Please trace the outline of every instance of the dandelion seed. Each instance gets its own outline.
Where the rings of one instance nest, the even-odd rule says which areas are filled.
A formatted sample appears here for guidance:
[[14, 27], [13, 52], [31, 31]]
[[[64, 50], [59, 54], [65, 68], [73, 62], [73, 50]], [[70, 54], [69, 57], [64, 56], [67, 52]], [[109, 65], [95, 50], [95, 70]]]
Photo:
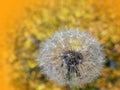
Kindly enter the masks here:
[[103, 49], [100, 44], [96, 39], [92, 37], [92, 35], [86, 32], [79, 32], [79, 30], [63, 30], [65, 31], [58, 32], [50, 39], [46, 41], [44, 46], [40, 49], [40, 52], [38, 56], [38, 62], [40, 67], [42, 67], [42, 72], [49, 77], [49, 79], [54, 81], [62, 85], [81, 85], [92, 82], [94, 79], [100, 75], [100, 72], [103, 67], [103, 64], [105, 60], [105, 56], [103, 52]]

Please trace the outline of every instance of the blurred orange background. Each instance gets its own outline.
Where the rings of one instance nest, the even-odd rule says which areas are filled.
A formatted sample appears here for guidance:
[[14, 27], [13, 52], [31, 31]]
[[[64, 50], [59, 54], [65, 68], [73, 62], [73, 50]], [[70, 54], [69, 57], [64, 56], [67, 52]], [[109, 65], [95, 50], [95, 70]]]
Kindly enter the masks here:
[[[1, 0], [0, 3], [0, 90], [14, 90], [14, 89], [10, 84], [10, 77], [9, 73], [10, 73], [12, 69], [7, 62], [13, 59], [14, 58], [13, 51], [13, 41], [15, 37], [15, 33], [17, 29], [13, 29], [16, 28], [16, 21], [23, 17], [25, 12], [24, 9], [25, 7], [34, 5], [34, 4], [42, 2], [42, 0]], [[103, 2], [100, 1], [104, 1], [102, 0], [99, 1], [101, 2], [96, 2], [99, 0], [91, 0], [91, 2], [95, 4], [99, 9], [101, 6], [105, 8], [105, 10], [108, 10], [109, 6], [110, 7], [112, 8], [110, 12], [114, 14], [116, 17], [120, 18], [120, 12], [119, 14], [120, 8], [120, 4], [119, 6], [120, 0], [103, 0], [105, 1]], [[120, 19], [115, 19], [116, 21], [115, 23], [118, 25], [120, 25], [120, 21], [119, 21]]]
[[38, 0], [1, 0], [0, 3], [0, 90], [13, 90], [13, 89], [10, 85], [10, 78], [9, 73], [10, 73], [12, 69], [11, 68], [8, 63], [6, 62], [10, 60], [9, 57], [11, 57], [11, 61], [13, 57], [14, 58], [12, 54], [13, 50], [13, 40], [15, 37], [14, 33], [16, 29], [12, 29], [16, 27], [16, 24], [15, 24], [17, 20], [24, 16], [24, 8], [28, 6], [30, 6], [36, 3], [37, 2], [38, 4]]

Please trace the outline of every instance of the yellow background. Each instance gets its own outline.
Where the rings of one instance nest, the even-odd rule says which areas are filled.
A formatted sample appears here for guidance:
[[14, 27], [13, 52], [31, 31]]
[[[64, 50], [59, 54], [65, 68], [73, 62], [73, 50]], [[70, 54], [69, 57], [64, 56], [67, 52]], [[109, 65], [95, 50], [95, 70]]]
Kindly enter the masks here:
[[12, 69], [11, 68], [13, 67], [8, 66], [10, 65], [6, 63], [11, 60], [13, 59], [11, 58], [14, 58], [12, 54], [13, 50], [13, 40], [15, 37], [15, 33], [14, 33], [16, 29], [12, 29], [16, 27], [16, 24], [15, 24], [19, 18], [24, 16], [24, 8], [28, 6], [30, 6], [36, 3], [37, 1], [37, 4], [39, 0], [0, 0], [0, 90], [13, 90], [13, 88], [10, 84], [10, 77], [9, 73], [10, 73]]
[[[13, 47], [13, 43], [14, 45], [13, 41], [15, 37], [15, 33], [17, 29], [14, 28], [16, 28], [16, 24], [15, 24], [20, 18], [24, 16], [25, 11], [24, 10], [25, 7], [34, 5], [35, 4], [40, 2], [38, 1], [41, 1], [40, 4], [41, 2], [42, 4], [42, 0], [2, 0], [0, 2], [0, 90], [11, 90], [15, 89], [10, 85], [10, 72], [12, 72], [12, 68], [13, 67], [9, 66], [8, 61], [10, 61], [14, 58], [13, 51], [14, 53]], [[119, 18], [120, 16], [120, 8], [119, 3], [120, 5], [120, 0], [104, 0], [104, 3], [97, 2], [98, 0], [90, 0], [92, 1], [96, 1], [94, 2], [99, 9], [102, 3], [105, 9], [106, 10], [111, 7], [113, 9], [109, 9], [113, 11], [110, 12], [113, 13], [113, 17], [114, 15]], [[117, 22], [114, 22], [118, 25], [120, 25], [120, 19], [116, 19], [115, 21]], [[101, 1], [103, 0], [100, 0]]]

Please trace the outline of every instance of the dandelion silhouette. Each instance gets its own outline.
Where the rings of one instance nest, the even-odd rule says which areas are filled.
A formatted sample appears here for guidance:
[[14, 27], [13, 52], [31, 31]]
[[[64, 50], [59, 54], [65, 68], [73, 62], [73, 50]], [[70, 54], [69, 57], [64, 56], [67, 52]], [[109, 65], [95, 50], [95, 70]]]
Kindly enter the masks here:
[[103, 64], [105, 60], [105, 56], [103, 52], [103, 49], [97, 39], [96, 39], [89, 33], [85, 32], [81, 32], [78, 30], [63, 30], [63, 31], [55, 33], [55, 35], [50, 39], [46, 41], [42, 48], [40, 48], [40, 52], [37, 59], [40, 67], [42, 68], [42, 73], [48, 76], [50, 80], [52, 80], [56, 82], [61, 85], [81, 85], [92, 82], [94, 79], [100, 75], [100, 72], [103, 67]]

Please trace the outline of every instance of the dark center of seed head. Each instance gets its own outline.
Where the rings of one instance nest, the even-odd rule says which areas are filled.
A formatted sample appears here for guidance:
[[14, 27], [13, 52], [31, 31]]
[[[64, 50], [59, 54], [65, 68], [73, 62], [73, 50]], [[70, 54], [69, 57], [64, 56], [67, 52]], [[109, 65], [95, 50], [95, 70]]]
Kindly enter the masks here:
[[62, 55], [63, 56], [61, 56], [63, 60], [64, 60], [67, 65], [67, 66], [71, 67], [75, 65], [81, 64], [83, 60], [83, 56], [80, 52], [76, 51], [70, 50], [69, 51], [65, 51]]

